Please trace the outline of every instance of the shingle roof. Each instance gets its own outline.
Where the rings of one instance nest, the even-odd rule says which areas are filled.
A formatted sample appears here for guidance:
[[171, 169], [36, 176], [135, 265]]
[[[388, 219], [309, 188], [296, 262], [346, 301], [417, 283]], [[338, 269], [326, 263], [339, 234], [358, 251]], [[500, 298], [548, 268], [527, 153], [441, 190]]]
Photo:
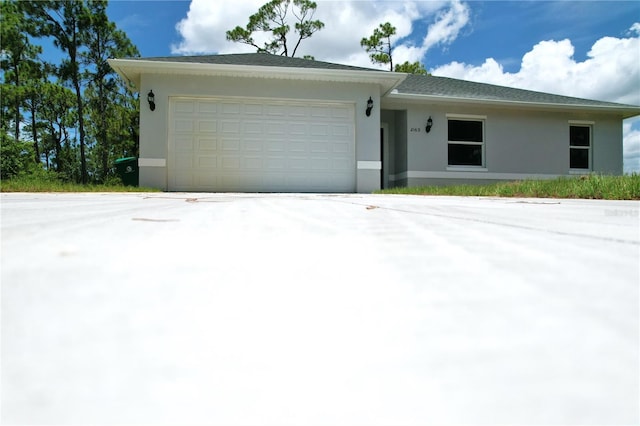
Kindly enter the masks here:
[[445, 77], [414, 75], [409, 75], [396, 89], [398, 93], [447, 97], [453, 98], [515, 102], [545, 104], [573, 105], [578, 106], [614, 107], [629, 106], [615, 103], [571, 97], [546, 93], [475, 82]]
[[178, 56], [162, 57], [140, 58], [130, 58], [149, 61], [194, 63], [209, 64], [239, 65], [281, 67], [296, 68], [324, 69], [341, 70], [350, 70], [380, 72], [385, 72], [381, 70], [338, 64], [294, 57], [289, 57], [278, 55], [263, 53], [249, 53], [245, 54], [204, 55], [200, 56]]
[[[565, 96], [475, 82], [451, 78], [426, 75], [407, 75], [405, 80], [396, 86], [394, 92], [403, 95], [429, 96], [461, 100], [515, 103], [557, 106], [571, 106], [587, 108], [624, 109], [627, 117], [640, 115], [640, 106], [629, 105], [586, 99]], [[400, 75], [388, 71], [285, 56], [262, 53], [249, 53], [245, 54], [235, 54], [138, 58], [129, 58], [133, 60], [179, 63], [248, 66], [257, 66], [304, 69], [359, 71], [371, 72], [380, 75]]]

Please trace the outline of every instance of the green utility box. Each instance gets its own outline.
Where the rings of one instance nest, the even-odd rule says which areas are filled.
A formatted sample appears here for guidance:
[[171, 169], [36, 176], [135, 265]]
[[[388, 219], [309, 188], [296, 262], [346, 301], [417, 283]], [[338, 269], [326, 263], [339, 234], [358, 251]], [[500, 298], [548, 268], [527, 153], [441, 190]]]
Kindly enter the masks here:
[[129, 186], [138, 186], [139, 182], [139, 173], [138, 162], [136, 157], [128, 157], [126, 158], [122, 158], [115, 160], [115, 164], [116, 170], [122, 181], [124, 185]]

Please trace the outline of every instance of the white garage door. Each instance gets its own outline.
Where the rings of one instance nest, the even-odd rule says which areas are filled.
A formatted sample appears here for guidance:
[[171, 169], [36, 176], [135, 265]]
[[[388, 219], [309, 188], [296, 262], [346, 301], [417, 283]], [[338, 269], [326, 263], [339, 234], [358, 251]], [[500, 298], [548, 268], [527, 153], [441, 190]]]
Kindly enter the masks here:
[[218, 99], [172, 98], [170, 102], [168, 180], [169, 190], [182, 191], [293, 192], [355, 192], [356, 184], [354, 122], [354, 105], [339, 103], [318, 103], [248, 99]]

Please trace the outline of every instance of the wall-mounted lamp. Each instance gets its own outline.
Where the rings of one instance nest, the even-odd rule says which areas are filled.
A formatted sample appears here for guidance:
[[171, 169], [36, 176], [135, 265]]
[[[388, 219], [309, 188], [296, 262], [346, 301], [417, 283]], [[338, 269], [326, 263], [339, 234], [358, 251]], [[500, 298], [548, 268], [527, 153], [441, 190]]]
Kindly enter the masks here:
[[373, 101], [371, 97], [370, 97], [367, 102], [366, 115], [366, 116], [370, 116], [371, 115], [371, 111], [373, 107]]
[[429, 133], [433, 125], [433, 121], [431, 117], [430, 115], [427, 121], [425, 129], [427, 133]]
[[156, 107], [155, 102], [155, 96], [152, 90], [150, 90], [147, 96], [147, 100], [149, 104], [149, 107], [151, 111], [154, 111]]

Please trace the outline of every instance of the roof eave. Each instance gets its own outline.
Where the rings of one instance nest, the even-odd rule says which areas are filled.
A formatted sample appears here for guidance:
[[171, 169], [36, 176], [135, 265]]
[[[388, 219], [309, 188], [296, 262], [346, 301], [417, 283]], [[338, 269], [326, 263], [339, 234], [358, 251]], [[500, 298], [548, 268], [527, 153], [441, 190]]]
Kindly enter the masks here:
[[375, 71], [326, 69], [310, 68], [244, 65], [198, 63], [120, 59], [109, 59], [108, 61], [112, 68], [133, 88], [140, 88], [141, 74], [165, 74], [211, 76], [224, 76], [302, 80], [361, 83], [372, 83], [380, 85], [382, 96], [386, 95], [405, 79], [408, 74]]
[[393, 91], [384, 98], [391, 101], [396, 100], [420, 102], [430, 102], [446, 104], [469, 104], [514, 107], [529, 109], [589, 111], [605, 112], [610, 113], [617, 113], [621, 115], [623, 119], [631, 118], [640, 115], [640, 107], [623, 105], [591, 105], [533, 102], [503, 100], [446, 96], [442, 95], [430, 95], [420, 94], [400, 93]]

